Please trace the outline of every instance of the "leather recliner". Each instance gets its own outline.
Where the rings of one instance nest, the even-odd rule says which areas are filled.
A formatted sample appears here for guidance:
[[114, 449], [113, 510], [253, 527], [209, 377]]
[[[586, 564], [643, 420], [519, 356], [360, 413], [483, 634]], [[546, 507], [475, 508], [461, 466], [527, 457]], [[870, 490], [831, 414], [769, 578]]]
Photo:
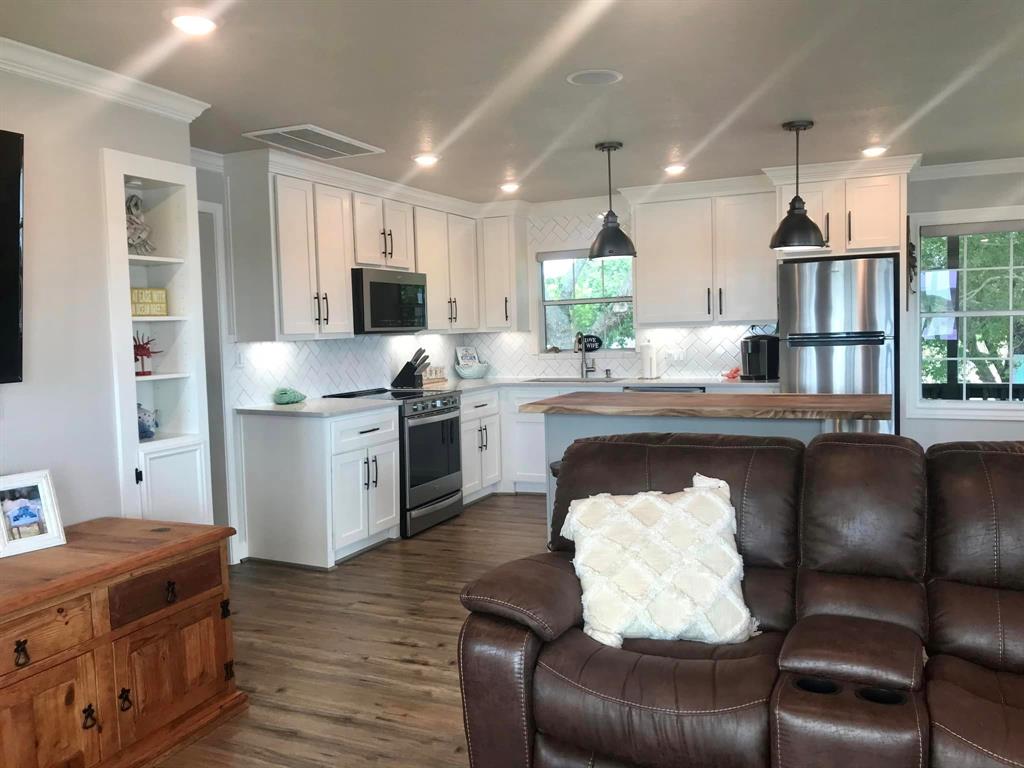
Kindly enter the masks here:
[[[1024, 766], [1024, 591], [1024, 444], [958, 444], [932, 447], [927, 460], [916, 442], [884, 435], [823, 435], [807, 446], [788, 439], [728, 436], [639, 434], [583, 439], [569, 447], [561, 464], [551, 527], [551, 552], [503, 565], [464, 589], [462, 601], [471, 612], [460, 637], [458, 657], [471, 766], [558, 768], [810, 766]], [[571, 500], [602, 492], [625, 494], [654, 489], [669, 492], [687, 487], [695, 471], [729, 481], [737, 514], [737, 545], [745, 560], [744, 598], [765, 631], [745, 643], [717, 646], [688, 642], [625, 640], [622, 650], [605, 647], [582, 633], [581, 589], [572, 567], [572, 544], [558, 535]], [[925, 644], [935, 657], [925, 667]]]

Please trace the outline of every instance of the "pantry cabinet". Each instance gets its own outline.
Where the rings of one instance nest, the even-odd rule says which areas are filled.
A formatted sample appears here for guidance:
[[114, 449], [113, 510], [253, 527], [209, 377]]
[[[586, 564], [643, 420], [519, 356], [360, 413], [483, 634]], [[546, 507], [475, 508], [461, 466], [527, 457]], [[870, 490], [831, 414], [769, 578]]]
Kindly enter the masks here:
[[480, 330], [529, 330], [529, 266], [527, 262], [525, 243], [525, 221], [518, 217], [508, 216], [486, 217], [480, 221], [482, 273], [480, 295]]
[[357, 265], [408, 270], [414, 270], [414, 235], [412, 206], [406, 203], [355, 192], [353, 196], [355, 243], [355, 261]]
[[417, 270], [427, 275], [427, 321], [429, 330], [474, 330], [479, 325], [478, 304], [476, 222], [472, 219], [417, 206], [414, 211]]

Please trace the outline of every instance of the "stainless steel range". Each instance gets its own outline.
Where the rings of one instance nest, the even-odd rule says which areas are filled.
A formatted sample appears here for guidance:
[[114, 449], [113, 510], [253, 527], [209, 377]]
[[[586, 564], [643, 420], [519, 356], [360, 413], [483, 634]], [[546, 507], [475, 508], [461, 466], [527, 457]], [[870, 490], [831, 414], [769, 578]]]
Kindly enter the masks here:
[[414, 389], [374, 389], [330, 395], [326, 397], [370, 398], [400, 401], [401, 499], [401, 535], [407, 538], [461, 513], [463, 508], [460, 432], [460, 396], [458, 392]]

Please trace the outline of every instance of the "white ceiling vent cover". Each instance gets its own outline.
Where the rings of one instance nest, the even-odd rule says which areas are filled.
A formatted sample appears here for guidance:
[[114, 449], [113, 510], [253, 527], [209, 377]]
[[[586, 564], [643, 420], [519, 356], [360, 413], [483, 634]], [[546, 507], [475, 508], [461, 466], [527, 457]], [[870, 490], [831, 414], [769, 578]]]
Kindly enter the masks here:
[[311, 124], [305, 124], [243, 133], [245, 137], [291, 152], [322, 160], [329, 160], [383, 153], [384, 149], [332, 132]]

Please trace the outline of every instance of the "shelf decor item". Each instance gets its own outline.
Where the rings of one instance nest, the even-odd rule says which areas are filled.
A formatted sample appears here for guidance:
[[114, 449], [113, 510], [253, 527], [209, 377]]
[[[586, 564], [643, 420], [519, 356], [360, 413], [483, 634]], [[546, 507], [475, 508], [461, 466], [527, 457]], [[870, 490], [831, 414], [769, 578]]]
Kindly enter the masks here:
[[152, 375], [152, 370], [147, 371], [145, 362], [147, 358], [152, 358], [154, 354], [161, 354], [162, 350], [156, 350], [152, 348], [155, 339], [140, 333], [136, 333], [133, 338], [134, 344], [134, 358], [136, 363], [140, 366], [136, 373], [139, 377]]
[[159, 426], [156, 412], [145, 408], [141, 403], [137, 403], [137, 417], [138, 433], [140, 441], [155, 438], [156, 430]]
[[16, 555], [65, 544], [65, 537], [51, 478], [48, 470], [38, 471], [0, 477], [0, 558]]
[[167, 289], [162, 288], [131, 288], [131, 312], [134, 317], [159, 317], [168, 315]]
[[128, 252], [133, 255], [148, 255], [153, 253], [158, 249], [151, 243], [149, 238], [152, 234], [152, 228], [144, 222], [143, 202], [140, 196], [134, 194], [128, 196], [125, 204], [127, 224], [127, 230]]

